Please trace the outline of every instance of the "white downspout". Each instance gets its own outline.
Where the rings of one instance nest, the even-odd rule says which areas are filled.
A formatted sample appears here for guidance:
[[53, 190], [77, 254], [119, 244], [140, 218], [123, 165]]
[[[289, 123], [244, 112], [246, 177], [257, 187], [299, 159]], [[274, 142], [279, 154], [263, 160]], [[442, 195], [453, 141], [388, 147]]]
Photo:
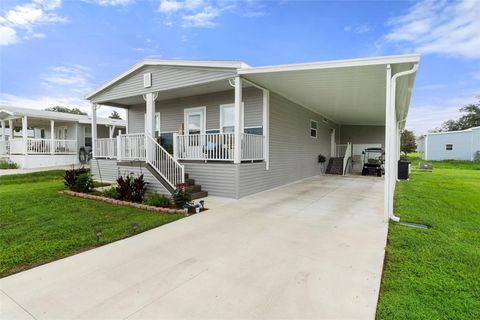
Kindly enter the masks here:
[[[418, 69], [418, 62], [409, 70], [403, 71], [396, 74], [391, 78], [390, 103], [389, 102], [390, 123], [389, 125], [390, 129], [389, 140], [390, 146], [394, 146], [396, 144], [395, 137], [393, 133], [393, 127], [397, 128], [396, 127], [395, 116], [396, 118], [396, 82], [398, 78], [415, 73]], [[401, 219], [393, 214], [393, 200], [396, 178], [390, 173], [388, 182], [389, 184], [389, 194], [385, 196], [387, 196], [390, 198], [388, 202], [388, 215], [389, 219], [397, 222]], [[389, 156], [389, 169], [392, 170], [395, 165], [395, 158], [393, 157], [394, 153], [394, 149], [390, 147], [389, 150], [390, 155]]]

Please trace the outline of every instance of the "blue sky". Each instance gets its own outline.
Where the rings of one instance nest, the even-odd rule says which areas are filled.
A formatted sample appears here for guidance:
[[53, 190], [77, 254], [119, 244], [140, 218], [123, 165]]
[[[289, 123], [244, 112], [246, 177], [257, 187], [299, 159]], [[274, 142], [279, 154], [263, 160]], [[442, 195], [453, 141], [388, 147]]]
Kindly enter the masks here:
[[[89, 0], [81, 1], [39, 0], [17, 1], [0, 1], [0, 103], [35, 108], [43, 108], [55, 105], [79, 106], [89, 111], [88, 104], [82, 97], [97, 86], [123, 71], [143, 58], [242, 60], [253, 66], [352, 58], [420, 52], [422, 57], [413, 96], [407, 127], [419, 134], [438, 126], [445, 120], [459, 116], [457, 109], [467, 103], [473, 102], [480, 93], [480, 0], [455, 2], [435, 1], [368, 2], [272, 1], [149, 0]], [[105, 108], [101, 111], [106, 115], [111, 111]]]

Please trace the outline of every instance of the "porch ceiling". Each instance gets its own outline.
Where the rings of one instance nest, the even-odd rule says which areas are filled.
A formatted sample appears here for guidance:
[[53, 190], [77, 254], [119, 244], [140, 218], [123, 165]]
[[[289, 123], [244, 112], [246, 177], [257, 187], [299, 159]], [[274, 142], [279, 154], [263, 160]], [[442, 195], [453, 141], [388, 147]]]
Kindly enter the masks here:
[[[386, 68], [389, 63], [392, 68], [392, 74], [409, 69], [420, 59], [417, 55], [406, 56], [362, 59], [325, 62], [281, 66], [253, 68], [238, 70], [242, 77], [285, 97], [314, 111], [339, 124], [364, 125], [384, 125], [385, 121], [386, 91]], [[399, 104], [397, 98], [397, 108], [408, 108], [409, 101], [401, 100]], [[406, 85], [410, 93], [413, 84], [414, 76], [406, 80]], [[404, 93], [397, 89], [398, 94]]]

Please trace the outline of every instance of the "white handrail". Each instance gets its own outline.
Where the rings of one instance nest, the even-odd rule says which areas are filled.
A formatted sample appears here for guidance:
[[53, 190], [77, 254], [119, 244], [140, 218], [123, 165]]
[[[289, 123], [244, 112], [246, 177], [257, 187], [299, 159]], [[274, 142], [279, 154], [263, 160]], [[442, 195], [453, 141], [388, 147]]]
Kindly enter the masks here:
[[345, 154], [343, 158], [343, 169], [342, 173], [345, 177], [346, 173], [346, 170], [348, 162], [352, 155], [352, 144], [349, 142], [348, 142], [346, 147]]
[[168, 183], [171, 187], [175, 189], [178, 184], [185, 182], [185, 175], [184, 166], [182, 165], [176, 160], [159, 144], [150, 136], [150, 135], [146, 135], [145, 141], [145, 145], [149, 148], [148, 158], [146, 160]]

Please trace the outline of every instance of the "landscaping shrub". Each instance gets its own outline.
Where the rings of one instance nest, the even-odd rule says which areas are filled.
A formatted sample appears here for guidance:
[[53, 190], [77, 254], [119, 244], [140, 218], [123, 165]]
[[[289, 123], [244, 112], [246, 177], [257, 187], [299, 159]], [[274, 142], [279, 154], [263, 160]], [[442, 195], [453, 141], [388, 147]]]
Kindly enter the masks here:
[[116, 187], [112, 187], [112, 188], [107, 189], [102, 192], [101, 195], [106, 197], [114, 199], [118, 199], [118, 193]]
[[74, 189], [75, 183], [79, 175], [87, 173], [89, 173], [89, 170], [83, 167], [81, 167], [76, 169], [74, 168], [65, 171], [64, 178], [64, 182], [65, 186], [69, 188], [70, 190], [75, 191]]
[[92, 191], [94, 187], [94, 182], [90, 173], [86, 172], [78, 175], [75, 180], [72, 190], [78, 192], [88, 193]]
[[10, 161], [0, 160], [0, 169], [17, 169], [18, 167], [16, 163]]
[[182, 208], [185, 204], [190, 202], [192, 197], [191, 193], [191, 189], [185, 186], [187, 185], [183, 184], [178, 184], [176, 189], [173, 194], [173, 200], [175, 208]]
[[118, 194], [118, 199], [121, 200], [135, 202], [140, 203], [143, 201], [146, 190], [146, 182], [144, 182], [143, 174], [136, 178], [130, 175], [125, 177], [122, 176], [117, 179], [117, 185], [118, 185], [116, 189]]
[[157, 193], [153, 193], [148, 195], [147, 195], [144, 200], [144, 204], [157, 207], [161, 207], [168, 208], [171, 206], [171, 199], [162, 194]]

